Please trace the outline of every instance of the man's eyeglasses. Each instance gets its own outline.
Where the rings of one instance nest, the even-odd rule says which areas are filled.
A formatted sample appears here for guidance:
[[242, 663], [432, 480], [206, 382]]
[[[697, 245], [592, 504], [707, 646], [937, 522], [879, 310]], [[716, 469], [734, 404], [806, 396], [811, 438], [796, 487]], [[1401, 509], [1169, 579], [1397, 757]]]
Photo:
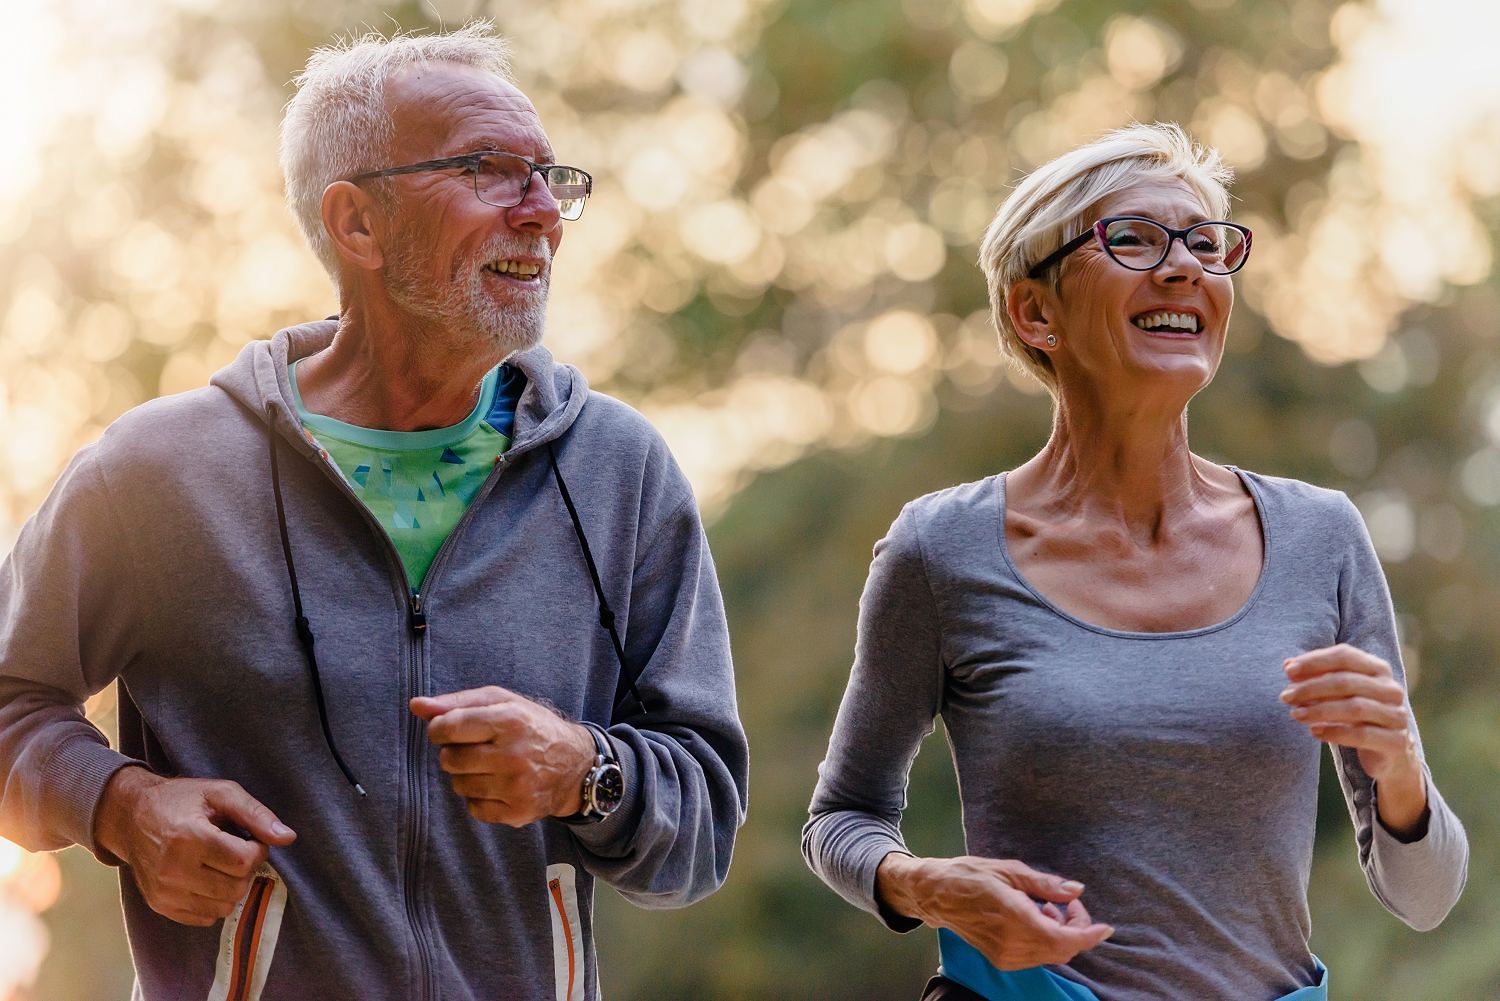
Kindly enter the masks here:
[[1034, 279], [1092, 239], [1118, 264], [1135, 271], [1151, 271], [1165, 261], [1175, 240], [1180, 240], [1208, 274], [1231, 275], [1245, 265], [1251, 247], [1252, 231], [1243, 226], [1223, 221], [1202, 222], [1182, 230], [1172, 229], [1146, 217], [1121, 216], [1101, 219], [1089, 230], [1070, 241], [1029, 270], [1028, 277]]
[[503, 208], [515, 207], [525, 199], [533, 174], [542, 174], [552, 196], [557, 202], [562, 219], [571, 221], [579, 218], [592, 188], [592, 175], [574, 167], [534, 163], [514, 154], [486, 151], [427, 161], [359, 174], [350, 179], [355, 182], [381, 177], [442, 170], [459, 169], [473, 173], [476, 196], [484, 203]]

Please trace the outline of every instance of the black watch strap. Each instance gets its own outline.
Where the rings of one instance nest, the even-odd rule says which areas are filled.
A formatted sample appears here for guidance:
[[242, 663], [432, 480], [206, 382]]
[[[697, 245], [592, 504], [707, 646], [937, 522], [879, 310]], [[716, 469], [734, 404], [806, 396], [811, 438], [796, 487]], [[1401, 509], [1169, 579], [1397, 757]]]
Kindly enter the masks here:
[[580, 725], [588, 729], [595, 742], [597, 754], [607, 763], [618, 764], [618, 758], [605, 730], [597, 724], [587, 721], [580, 721]]

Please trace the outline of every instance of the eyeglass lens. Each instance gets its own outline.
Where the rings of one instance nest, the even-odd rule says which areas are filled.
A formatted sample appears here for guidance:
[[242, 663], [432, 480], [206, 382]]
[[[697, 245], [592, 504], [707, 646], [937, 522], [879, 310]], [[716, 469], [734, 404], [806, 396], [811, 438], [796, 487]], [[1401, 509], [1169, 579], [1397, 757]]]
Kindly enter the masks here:
[[[520, 203], [524, 197], [532, 171], [530, 164], [518, 157], [501, 154], [482, 157], [475, 178], [476, 193], [483, 202], [500, 207], [511, 207]], [[580, 171], [566, 167], [542, 167], [541, 172], [564, 220], [577, 220], [581, 215], [588, 192], [588, 178]]]
[[[1105, 227], [1104, 240], [1105, 248], [1118, 263], [1133, 270], [1152, 270], [1163, 262], [1170, 251], [1170, 235], [1159, 225], [1145, 220], [1115, 220]], [[1243, 264], [1247, 251], [1244, 233], [1229, 225], [1206, 223], [1190, 228], [1184, 239], [1188, 249], [1198, 260], [1206, 272], [1214, 274], [1230, 274]]]

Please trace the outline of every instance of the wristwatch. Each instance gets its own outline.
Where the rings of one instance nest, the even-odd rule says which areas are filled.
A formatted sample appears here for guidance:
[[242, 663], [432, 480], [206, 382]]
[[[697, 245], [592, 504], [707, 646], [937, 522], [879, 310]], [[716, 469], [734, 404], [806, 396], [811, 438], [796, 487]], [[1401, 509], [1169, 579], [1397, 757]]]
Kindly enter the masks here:
[[563, 819], [565, 823], [584, 824], [601, 822], [615, 812], [624, 800], [624, 776], [612, 746], [604, 730], [595, 724], [582, 720], [581, 725], [587, 728], [594, 740], [597, 753], [594, 764], [585, 775], [582, 786], [583, 809], [579, 813]]

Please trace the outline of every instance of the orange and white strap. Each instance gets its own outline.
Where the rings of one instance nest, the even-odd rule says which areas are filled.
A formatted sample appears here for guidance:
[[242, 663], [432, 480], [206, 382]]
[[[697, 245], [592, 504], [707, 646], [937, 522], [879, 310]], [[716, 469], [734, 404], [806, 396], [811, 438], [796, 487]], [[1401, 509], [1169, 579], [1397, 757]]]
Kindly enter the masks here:
[[584, 1001], [584, 953], [574, 867], [564, 862], [547, 866], [546, 871], [548, 898], [552, 924], [557, 1001]]
[[259, 1001], [273, 957], [286, 904], [287, 894], [285, 882], [268, 863], [262, 863], [255, 872], [250, 889], [223, 924], [214, 982], [206, 1001]]

